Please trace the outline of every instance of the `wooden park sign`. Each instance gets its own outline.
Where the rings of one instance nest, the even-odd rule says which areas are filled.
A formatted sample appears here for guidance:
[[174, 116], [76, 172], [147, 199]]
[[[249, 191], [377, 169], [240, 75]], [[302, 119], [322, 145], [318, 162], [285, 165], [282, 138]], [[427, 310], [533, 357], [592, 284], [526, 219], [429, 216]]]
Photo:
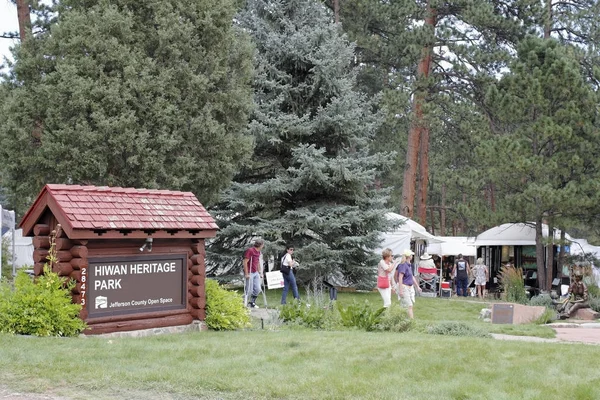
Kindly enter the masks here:
[[217, 226], [212, 218], [192, 193], [159, 190], [69, 185], [46, 185], [20, 223], [25, 236], [33, 236], [34, 250], [34, 273], [41, 275], [49, 253], [51, 237], [53, 233], [57, 259], [51, 268], [60, 275], [74, 279], [73, 301], [82, 305], [81, 317], [89, 325], [86, 334], [93, 334], [190, 324], [195, 320], [205, 320], [205, 239], [216, 236]]

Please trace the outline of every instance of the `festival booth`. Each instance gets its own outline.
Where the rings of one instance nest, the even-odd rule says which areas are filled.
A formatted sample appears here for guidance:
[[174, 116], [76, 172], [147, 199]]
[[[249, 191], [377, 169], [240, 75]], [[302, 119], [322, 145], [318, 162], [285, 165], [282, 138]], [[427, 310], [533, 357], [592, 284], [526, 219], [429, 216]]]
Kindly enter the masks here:
[[420, 255], [424, 253], [427, 245], [434, 242], [441, 242], [437, 237], [427, 232], [426, 228], [409, 218], [403, 216], [399, 214], [390, 212], [385, 215], [388, 220], [401, 223], [398, 227], [392, 231], [383, 233], [383, 240], [376, 252], [380, 254], [383, 249], [390, 248], [394, 255], [400, 255], [405, 249], [411, 249], [415, 252], [414, 262], [417, 263]]
[[439, 292], [441, 296], [446, 297], [450, 296], [452, 278], [451, 273], [456, 257], [460, 254], [473, 266], [477, 255], [477, 249], [475, 245], [475, 237], [436, 236], [439, 241], [428, 244], [427, 249], [427, 253], [439, 256], [439, 275], [442, 282]]
[[[4, 267], [2, 264], [2, 260], [5, 258], [13, 261], [16, 257], [16, 252], [14, 244], [15, 242], [15, 212], [10, 210], [3, 209], [3, 208], [0, 204], [0, 244], [4, 244], [4, 240], [6, 236], [10, 237], [11, 246], [9, 246], [10, 250], [9, 251], [10, 255], [7, 257], [3, 257], [2, 250], [3, 252], [3, 246], [0, 245], [0, 271]], [[12, 262], [12, 271], [13, 277], [16, 273], [16, 265]]]
[[[32, 267], [34, 263], [33, 260], [33, 255], [34, 247], [31, 237], [23, 237], [23, 233], [22, 229], [16, 229], [14, 232], [14, 240], [12, 233], [8, 232], [4, 234], [3, 238], [8, 243], [8, 247], [11, 253], [11, 259], [10, 263], [17, 269], [27, 266]], [[11, 252], [14, 247], [14, 253]]]
[[[418, 268], [420, 261], [420, 257], [426, 253], [426, 249], [429, 244], [440, 242], [439, 238], [427, 232], [426, 228], [411, 219], [395, 213], [387, 213], [386, 218], [391, 221], [401, 223], [398, 227], [392, 231], [384, 233], [380, 248], [375, 251], [380, 255], [383, 249], [390, 248], [395, 256], [401, 255], [404, 250], [411, 249], [415, 254], [413, 258], [413, 273], [416, 275], [420, 274]], [[438, 280], [439, 274], [436, 279], [432, 279], [427, 283], [431, 286], [436, 286], [436, 289], [431, 291], [434, 296], [437, 292]]]
[[[92, 334], [186, 325], [205, 319], [205, 239], [215, 236], [218, 228], [213, 219], [192, 193], [161, 190], [70, 185], [46, 185], [19, 224], [25, 236], [33, 236], [34, 275], [43, 274], [46, 263], [61, 276], [72, 278], [77, 284], [72, 290], [73, 302], [83, 305], [80, 316], [88, 325], [87, 334]], [[49, 255], [55, 255], [55, 262], [48, 261]]]
[[436, 254], [442, 256], [456, 256], [461, 253], [465, 257], [475, 258], [477, 254], [477, 250], [474, 237], [462, 237], [440, 236], [436, 236], [441, 242], [430, 243], [427, 247], [427, 252], [431, 254]]
[[[519, 267], [523, 269], [525, 281], [526, 285], [537, 287], [536, 246], [535, 238], [536, 234], [534, 224], [518, 223], [507, 223], [492, 228], [478, 235], [475, 240], [475, 244], [478, 249], [478, 255], [483, 258], [485, 264], [489, 267], [490, 273], [490, 285], [495, 287], [498, 283], [498, 276], [502, 266], [511, 261], [514, 266]], [[542, 234], [544, 238], [548, 238], [548, 226], [543, 223], [542, 230]], [[554, 229], [554, 238], [557, 243], [560, 239], [560, 230]], [[556, 276], [557, 271], [553, 270], [553, 275]]]

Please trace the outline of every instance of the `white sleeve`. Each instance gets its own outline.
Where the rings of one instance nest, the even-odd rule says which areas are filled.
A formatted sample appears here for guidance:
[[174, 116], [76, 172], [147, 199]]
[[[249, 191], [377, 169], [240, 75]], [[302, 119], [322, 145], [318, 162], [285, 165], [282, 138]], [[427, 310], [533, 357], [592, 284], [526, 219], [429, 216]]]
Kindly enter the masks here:
[[283, 261], [283, 265], [288, 266], [290, 266], [291, 260], [292, 262], [291, 256], [288, 252], [284, 257]]

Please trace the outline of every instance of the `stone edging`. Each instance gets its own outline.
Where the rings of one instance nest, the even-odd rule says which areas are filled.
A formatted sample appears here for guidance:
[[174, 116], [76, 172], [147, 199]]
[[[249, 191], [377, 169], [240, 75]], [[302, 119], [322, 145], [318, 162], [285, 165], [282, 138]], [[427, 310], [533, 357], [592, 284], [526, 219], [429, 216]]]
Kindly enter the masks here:
[[204, 331], [209, 330], [203, 321], [195, 321], [188, 325], [173, 326], [169, 327], [155, 328], [131, 331], [117, 332], [108, 333], [96, 335], [91, 334], [89, 335], [80, 335], [80, 337], [94, 337], [111, 338], [134, 337], [144, 337], [165, 334], [172, 334]]

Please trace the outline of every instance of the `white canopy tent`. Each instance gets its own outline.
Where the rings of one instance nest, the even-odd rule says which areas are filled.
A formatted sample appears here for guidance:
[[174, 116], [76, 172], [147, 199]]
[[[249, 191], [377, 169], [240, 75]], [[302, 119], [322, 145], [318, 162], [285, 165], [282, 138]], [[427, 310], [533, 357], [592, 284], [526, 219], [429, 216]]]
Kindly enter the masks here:
[[[22, 229], [15, 229], [14, 232], [14, 253], [12, 263], [15, 268], [20, 268], [24, 266], [34, 266], [33, 255], [34, 248], [31, 237], [22, 237]], [[12, 249], [13, 236], [11, 232], [7, 232], [4, 236], [9, 243], [9, 248]]]
[[[475, 243], [476, 247], [483, 246], [535, 246], [535, 226], [532, 224], [518, 223], [507, 223], [490, 229], [482, 233], [475, 238]], [[565, 238], [571, 242], [569, 249], [569, 254], [573, 255], [584, 254], [592, 254], [595, 258], [600, 258], [600, 246], [590, 245], [586, 239], [573, 238], [569, 234], [565, 234]], [[593, 271], [597, 284], [600, 284], [600, 268], [594, 266]], [[548, 238], [548, 225], [542, 224], [542, 236]], [[556, 241], [560, 240], [561, 231], [555, 228], [554, 237]]]
[[477, 248], [475, 244], [475, 237], [462, 237], [440, 236], [436, 237], [442, 242], [433, 242], [428, 244], [427, 251], [430, 254], [436, 254], [442, 256], [446, 256], [462, 254], [464, 256], [470, 256], [475, 257], [477, 254]]
[[[475, 244], [477, 247], [482, 246], [520, 246], [535, 245], [535, 227], [533, 224], [517, 223], [507, 223], [492, 228], [479, 234], [475, 239]], [[543, 237], [548, 237], [548, 226], [543, 223], [542, 230]], [[554, 234], [556, 240], [560, 239], [560, 230], [555, 230]]]
[[[590, 254], [594, 257], [600, 259], [600, 246], [596, 246], [589, 244], [586, 239], [579, 239], [567, 238], [572, 242], [570, 246], [570, 254], [575, 255]], [[592, 270], [594, 279], [597, 286], [600, 286], [600, 267], [596, 265], [592, 265]]]
[[590, 254], [596, 258], [600, 258], [600, 247], [589, 244], [586, 239], [575, 239], [569, 237], [568, 239], [572, 242], [570, 246], [570, 254], [574, 255], [583, 254]]
[[[500, 246], [504, 245], [511, 246], [519, 245], [528, 246], [535, 246], [535, 227], [529, 224], [519, 223], [512, 224], [508, 223], [490, 229], [482, 233], [476, 237], [474, 242], [475, 246]], [[586, 239], [579, 239], [571, 237], [569, 234], [565, 234], [565, 238], [571, 242], [569, 253], [573, 255], [586, 253], [591, 254], [600, 259], [600, 247], [589, 244]], [[548, 237], [548, 226], [543, 223], [542, 230], [543, 237]], [[555, 228], [554, 237], [556, 241], [560, 240], [561, 231]]]
[[419, 244], [432, 243], [441, 241], [437, 237], [427, 232], [426, 228], [411, 219], [395, 213], [386, 213], [386, 219], [393, 221], [399, 221], [403, 223], [396, 229], [390, 232], [386, 232], [383, 236], [383, 240], [376, 252], [381, 253], [382, 249], [389, 248], [392, 250], [394, 255], [400, 254], [405, 250], [411, 248], [411, 241], [414, 240]]

